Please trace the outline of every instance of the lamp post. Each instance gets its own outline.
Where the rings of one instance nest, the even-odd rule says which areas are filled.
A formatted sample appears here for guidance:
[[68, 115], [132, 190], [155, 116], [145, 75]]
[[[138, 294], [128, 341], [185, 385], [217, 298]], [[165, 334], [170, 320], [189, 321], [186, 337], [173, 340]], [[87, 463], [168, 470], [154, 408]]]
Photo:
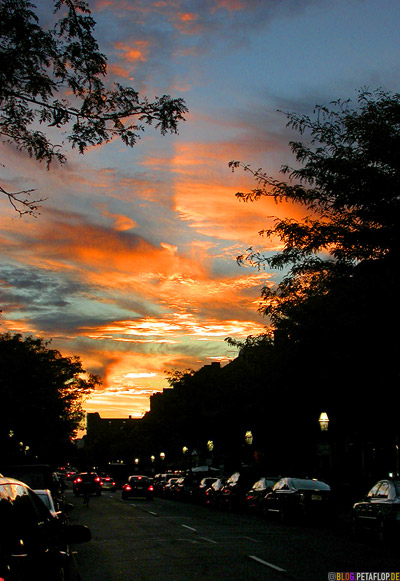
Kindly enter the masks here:
[[332, 469], [332, 463], [331, 448], [328, 436], [329, 424], [329, 418], [327, 412], [321, 412], [318, 420], [320, 428], [321, 434], [320, 444], [318, 446], [318, 454], [320, 458], [320, 468], [322, 473], [328, 476]]
[[321, 431], [326, 432], [324, 431], [328, 431], [329, 423], [329, 418], [326, 412], [322, 412], [319, 417], [319, 423]]
[[183, 466], [186, 471], [189, 467], [190, 469], [190, 455], [188, 454], [189, 450], [190, 449], [186, 446], [183, 446], [182, 450], [183, 458]]
[[253, 435], [251, 431], [249, 429], [245, 434], [245, 440], [246, 444], [251, 445], [252, 445], [253, 441]]

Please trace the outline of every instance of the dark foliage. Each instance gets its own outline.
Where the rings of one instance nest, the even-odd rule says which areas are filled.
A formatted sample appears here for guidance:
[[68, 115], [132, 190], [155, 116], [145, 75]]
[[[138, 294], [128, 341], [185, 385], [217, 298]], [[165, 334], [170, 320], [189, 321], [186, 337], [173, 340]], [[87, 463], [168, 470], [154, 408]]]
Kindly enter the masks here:
[[85, 398], [100, 380], [91, 374], [87, 376], [78, 357], [63, 357], [57, 350], [51, 349], [48, 342], [30, 337], [23, 339], [21, 335], [2, 334], [0, 338], [0, 364], [2, 371], [0, 378], [0, 438], [2, 454], [16, 455], [21, 453], [29, 458], [38, 458], [42, 461], [62, 461], [64, 456], [84, 417], [82, 405]]
[[[132, 87], [125, 87], [118, 84], [112, 87], [106, 87], [107, 59], [99, 50], [98, 44], [93, 34], [95, 23], [91, 15], [88, 4], [82, 0], [53, 0], [55, 17], [53, 28], [45, 29], [40, 24], [35, 5], [27, 0], [0, 0], [0, 136], [21, 151], [25, 151], [32, 157], [49, 165], [54, 160], [62, 164], [66, 161], [65, 150], [65, 141], [82, 153], [89, 147], [108, 142], [118, 136], [129, 148], [135, 145], [145, 125], [153, 125], [163, 134], [177, 132], [178, 123], [183, 120], [187, 109], [183, 100], [164, 95], [152, 101], [140, 96]], [[15, 209], [21, 213], [35, 213], [41, 200], [34, 201], [29, 199], [30, 191], [10, 193], [2, 188], [1, 193], [6, 194]], [[62, 143], [52, 141], [54, 134], [60, 136], [63, 129]]]

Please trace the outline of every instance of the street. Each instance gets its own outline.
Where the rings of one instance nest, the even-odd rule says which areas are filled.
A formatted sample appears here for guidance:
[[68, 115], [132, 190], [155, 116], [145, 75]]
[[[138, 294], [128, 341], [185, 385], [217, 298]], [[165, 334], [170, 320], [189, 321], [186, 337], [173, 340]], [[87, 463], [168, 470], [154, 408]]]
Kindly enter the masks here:
[[75, 557], [82, 581], [188, 581], [199, 579], [214, 581], [271, 580], [319, 581], [328, 579], [328, 573], [343, 573], [343, 577], [329, 575], [329, 579], [346, 579], [346, 573], [359, 572], [400, 572], [400, 555], [395, 544], [379, 546], [373, 537], [360, 540], [353, 538], [348, 522], [339, 522], [333, 527], [318, 525], [301, 526], [294, 524], [288, 525], [267, 521], [260, 516], [219, 511], [196, 505], [157, 498], [153, 501], [138, 500], [122, 501], [120, 492], [103, 492], [102, 497], [91, 497], [89, 507], [84, 506], [82, 497], [75, 499], [68, 490], [67, 498], [76, 505], [70, 516], [73, 523], [87, 524], [93, 533], [91, 542], [74, 547]]

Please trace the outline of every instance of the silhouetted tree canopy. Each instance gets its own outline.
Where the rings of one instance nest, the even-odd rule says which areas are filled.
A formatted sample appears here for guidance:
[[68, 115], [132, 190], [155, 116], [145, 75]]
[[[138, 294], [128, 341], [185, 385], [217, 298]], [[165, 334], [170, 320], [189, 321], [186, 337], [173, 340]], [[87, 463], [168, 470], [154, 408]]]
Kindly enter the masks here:
[[[64, 139], [83, 154], [88, 147], [106, 143], [117, 136], [128, 146], [134, 146], [145, 125], [153, 125], [163, 133], [176, 133], [178, 124], [183, 119], [187, 109], [183, 100], [164, 95], [152, 101], [140, 96], [135, 89], [117, 84], [109, 89], [104, 83], [107, 73], [107, 59], [99, 50], [98, 44], [93, 34], [95, 24], [87, 3], [82, 0], [53, 0], [55, 18], [51, 28], [44, 28], [40, 23], [35, 5], [27, 0], [0, 0], [0, 133], [4, 141], [9, 142], [39, 161], [44, 161], [48, 166], [54, 159], [62, 164], [66, 161]], [[7, 195], [12, 205], [21, 213], [34, 214], [41, 200], [33, 201], [29, 198], [30, 191], [11, 193], [0, 187], [0, 192]], [[61, 138], [60, 129], [65, 131], [62, 143], [53, 140]], [[44, 125], [48, 131], [41, 130]]]
[[[310, 300], [329, 294], [341, 281], [360, 276], [366, 283], [366, 271], [371, 271], [370, 283], [377, 283], [378, 262], [381, 275], [397, 268], [400, 245], [400, 95], [379, 90], [372, 93], [362, 89], [359, 93], [356, 107], [349, 101], [334, 101], [328, 106], [316, 106], [313, 119], [306, 115], [288, 114], [288, 126], [299, 131], [305, 140], [290, 142], [290, 147], [301, 167], [294, 169], [284, 165], [280, 172], [289, 177], [288, 181], [281, 181], [268, 176], [260, 169], [255, 171], [239, 162], [231, 162], [232, 169], [242, 167], [253, 174], [257, 184], [249, 193], [236, 193], [239, 199], [250, 202], [268, 196], [279, 202], [288, 200], [304, 207], [306, 217], [300, 220], [292, 218], [276, 219], [273, 227], [262, 230], [261, 234], [267, 238], [278, 237], [284, 249], [270, 257], [249, 249], [248, 255], [239, 257], [239, 261], [248, 260], [254, 265], [289, 270], [276, 288], [265, 287], [262, 291], [264, 301], [262, 309], [277, 327], [296, 316], [298, 307]], [[386, 283], [391, 275], [385, 274]]]
[[0, 439], [2, 451], [21, 452], [28, 446], [29, 457], [38, 457], [47, 461], [60, 459], [76, 433], [84, 417], [82, 403], [99, 381], [98, 377], [86, 373], [78, 357], [63, 357], [59, 351], [50, 348], [49, 342], [39, 338], [28, 337], [24, 339], [18, 334], [12, 335], [8, 333], [0, 335], [0, 366], [2, 370], [0, 377]]

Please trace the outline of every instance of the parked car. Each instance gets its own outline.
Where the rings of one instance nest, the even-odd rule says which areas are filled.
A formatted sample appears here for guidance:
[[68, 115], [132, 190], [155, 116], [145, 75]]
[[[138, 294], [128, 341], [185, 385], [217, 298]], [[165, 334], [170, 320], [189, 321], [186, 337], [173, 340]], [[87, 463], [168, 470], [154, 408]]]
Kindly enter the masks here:
[[272, 477], [262, 477], [254, 483], [250, 490], [247, 492], [246, 499], [246, 503], [248, 510], [254, 512], [258, 513], [262, 512], [265, 495], [270, 492], [275, 484], [279, 479], [279, 477]]
[[218, 477], [204, 477], [200, 482], [194, 494], [194, 500], [199, 503], [204, 504], [206, 500], [206, 492], [218, 479]]
[[173, 494], [173, 488], [179, 479], [178, 477], [171, 477], [167, 479], [167, 480], [163, 485], [162, 487], [161, 496], [167, 498], [172, 498]]
[[51, 490], [53, 497], [56, 498], [62, 496], [64, 490], [57, 473], [53, 471], [49, 465], [45, 464], [19, 464], [17, 465], [2, 466], [1, 472], [8, 477], [14, 478], [28, 485], [32, 489], [47, 489]]
[[97, 473], [93, 472], [82, 472], [77, 475], [73, 482], [73, 492], [77, 498], [81, 494], [87, 493], [92, 494], [100, 497], [102, 488], [102, 481], [100, 477]]
[[60, 499], [58, 498], [54, 498], [51, 491], [48, 489], [35, 489], [34, 492], [38, 496], [48, 509], [54, 517], [59, 519], [65, 524], [67, 524], [69, 516], [69, 512], [74, 508], [73, 504], [66, 502], [65, 498]]
[[306, 518], [313, 517], [326, 518], [332, 516], [332, 492], [329, 485], [319, 480], [304, 478], [294, 478], [286, 477], [278, 480], [270, 492], [266, 494], [264, 501], [264, 514], [268, 516], [276, 514], [283, 522], [294, 518]]
[[227, 478], [220, 477], [206, 490], [204, 495], [205, 499], [205, 504], [210, 507], [217, 508], [219, 507], [219, 503], [220, 493], [224, 486]]
[[219, 493], [219, 504], [221, 508], [226, 508], [229, 510], [235, 510], [243, 508], [246, 506], [246, 494], [254, 479], [254, 475], [246, 472], [235, 472], [229, 477]]
[[198, 493], [200, 481], [200, 476], [191, 472], [182, 477], [178, 479], [176, 483], [172, 487], [172, 497], [177, 500], [185, 501], [189, 501], [196, 502], [198, 497]]
[[34, 491], [37, 496], [38, 496], [48, 509], [52, 515], [57, 519], [60, 515], [60, 511], [57, 510], [56, 507], [53, 497], [50, 490], [48, 489], [35, 489]]
[[65, 526], [59, 519], [55, 518], [35, 493], [24, 483], [8, 477], [0, 477], [0, 578], [5, 580], [22, 581], [29, 579], [39, 579], [43, 581], [59, 581], [69, 579], [74, 565], [68, 545], [89, 541], [91, 537], [90, 531], [87, 527], [80, 525]]
[[117, 487], [115, 479], [114, 479], [109, 475], [101, 475], [102, 485], [102, 490], [109, 490], [115, 492]]
[[128, 482], [123, 485], [122, 490], [122, 499], [126, 500], [132, 497], [142, 497], [148, 500], [152, 500], [154, 497], [154, 489], [152, 481], [149, 477], [142, 475], [133, 475], [128, 478]]
[[400, 530], [400, 480], [385, 479], [377, 482], [369, 491], [364, 499], [354, 504], [352, 509], [353, 529], [357, 533], [364, 529], [376, 531], [379, 540], [384, 540], [387, 534], [392, 533], [395, 529]]

